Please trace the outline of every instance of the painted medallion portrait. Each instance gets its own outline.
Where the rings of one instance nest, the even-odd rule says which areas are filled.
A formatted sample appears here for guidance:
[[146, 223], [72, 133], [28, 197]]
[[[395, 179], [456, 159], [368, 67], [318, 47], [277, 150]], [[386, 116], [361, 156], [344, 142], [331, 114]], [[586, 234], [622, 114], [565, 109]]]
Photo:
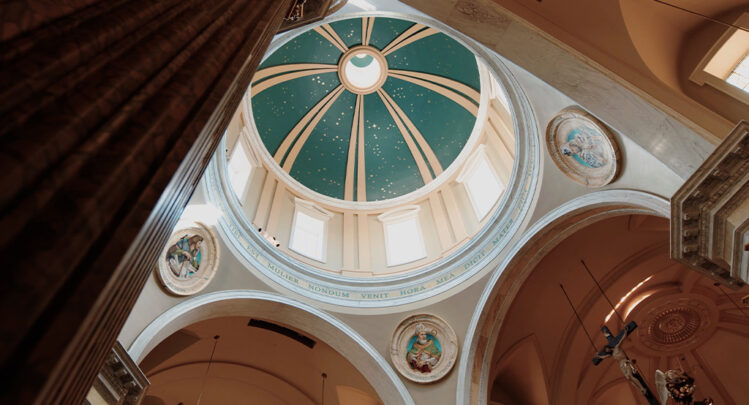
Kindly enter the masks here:
[[407, 360], [412, 369], [416, 370], [423, 373], [429, 373], [438, 363], [442, 354], [442, 350], [439, 340], [435, 337], [436, 332], [427, 330], [424, 324], [420, 323], [416, 325], [414, 334], [409, 341], [407, 347]]
[[170, 292], [179, 295], [189, 295], [200, 291], [209, 283], [215, 273], [218, 257], [216, 241], [211, 231], [201, 224], [196, 224], [195, 226], [178, 230], [170, 238], [159, 260], [158, 271], [161, 282]]
[[588, 187], [600, 187], [608, 184], [615, 179], [618, 173], [620, 156], [618, 146], [614, 138], [604, 125], [582, 110], [572, 108], [561, 111], [551, 122], [547, 130], [547, 148], [552, 158], [561, 171], [573, 180]]
[[444, 320], [432, 315], [413, 315], [402, 322], [396, 330], [391, 343], [391, 358], [397, 370], [408, 379], [416, 382], [427, 383], [439, 380], [449, 372], [455, 363], [458, 349], [457, 338], [453, 330]]

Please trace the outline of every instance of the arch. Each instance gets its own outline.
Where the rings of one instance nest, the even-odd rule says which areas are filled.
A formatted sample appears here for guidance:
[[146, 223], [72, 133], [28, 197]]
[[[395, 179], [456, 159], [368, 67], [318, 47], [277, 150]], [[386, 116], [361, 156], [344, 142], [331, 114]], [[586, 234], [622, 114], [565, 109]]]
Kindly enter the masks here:
[[127, 351], [138, 364], [159, 343], [178, 330], [200, 321], [213, 318], [229, 316], [251, 316], [271, 320], [290, 322], [296, 327], [323, 341], [350, 361], [370, 383], [385, 404], [414, 404], [406, 388], [388, 363], [371, 344], [343, 322], [327, 313], [296, 300], [275, 294], [248, 290], [227, 290], [208, 294], [191, 298], [167, 310], [147, 326], [138, 336]]
[[493, 273], [483, 291], [471, 320], [463, 346], [460, 362], [456, 399], [457, 403], [487, 403], [487, 396], [491, 358], [501, 325], [516, 294], [533, 269], [547, 253], [570, 235], [595, 222], [611, 217], [632, 214], [645, 214], [669, 218], [670, 206], [668, 200], [657, 195], [635, 190], [605, 190], [584, 195], [569, 201], [561, 205], [541, 218], [529, 228]]

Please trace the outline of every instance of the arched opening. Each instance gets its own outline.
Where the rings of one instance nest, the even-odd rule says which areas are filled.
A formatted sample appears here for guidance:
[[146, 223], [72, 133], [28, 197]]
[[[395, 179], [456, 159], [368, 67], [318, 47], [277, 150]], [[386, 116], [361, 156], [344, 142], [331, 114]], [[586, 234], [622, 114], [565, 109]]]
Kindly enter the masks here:
[[222, 403], [222, 398], [239, 398], [251, 393], [275, 403], [321, 404], [323, 376], [325, 372], [325, 404], [413, 403], [405, 388], [385, 359], [365, 340], [342, 322], [324, 312], [289, 298], [263, 292], [234, 290], [208, 294], [187, 300], [165, 312], [144, 329], [127, 351], [152, 380], [151, 401], [161, 399], [169, 403], [184, 396], [194, 401], [198, 396], [213, 396], [214, 403]]
[[[358, 370], [349, 361], [323, 341], [287, 325], [246, 316], [232, 316], [207, 319], [190, 325], [172, 334], [160, 343], [141, 361], [139, 365], [151, 383], [145, 401], [146, 405], [159, 401], [168, 404], [200, 402], [206, 404], [231, 403], [241, 398], [251, 398], [255, 403], [312, 405], [321, 404], [382, 404], [374, 390]], [[358, 396], [351, 395], [353, 389]]]
[[[668, 220], [651, 215], [623, 210], [577, 227], [554, 243], [544, 242], [529, 261], [518, 264], [525, 269], [525, 277], [499, 284], [493, 288], [504, 292], [494, 325], [496, 333], [488, 337], [486, 357], [480, 360], [487, 368], [480, 385], [489, 403], [568, 404], [648, 404], [646, 400], [623, 375], [616, 360], [606, 358], [596, 367], [590, 360], [606, 344], [600, 328], [605, 325], [616, 335], [631, 320], [638, 325], [621, 346], [634, 363], [651, 390], [656, 393], [655, 370], [683, 369], [696, 380], [696, 398], [710, 397], [720, 403], [740, 403], [749, 399], [749, 389], [732, 376], [746, 374], [749, 369], [740, 359], [748, 355], [749, 321], [739, 301], [748, 289], [733, 291], [714, 285], [712, 280], [670, 259]], [[518, 368], [510, 364], [527, 364], [526, 371], [518, 375]]]

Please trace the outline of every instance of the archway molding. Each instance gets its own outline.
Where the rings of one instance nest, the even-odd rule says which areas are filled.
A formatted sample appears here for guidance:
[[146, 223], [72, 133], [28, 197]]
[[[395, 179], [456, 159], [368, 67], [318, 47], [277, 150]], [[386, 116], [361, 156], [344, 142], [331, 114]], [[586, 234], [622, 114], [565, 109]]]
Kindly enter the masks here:
[[505, 258], [493, 272], [483, 291], [471, 320], [463, 346], [460, 362], [456, 398], [457, 403], [476, 404], [487, 403], [487, 397], [492, 357], [500, 330], [511, 304], [524, 282], [544, 256], [560, 243], [575, 232], [603, 219], [624, 215], [641, 214], [670, 218], [670, 205], [667, 199], [653, 194], [634, 190], [604, 190], [580, 196], [561, 205], [541, 218], [528, 229]]
[[227, 290], [195, 297], [182, 302], [163, 313], [146, 327], [133, 342], [128, 351], [131, 357], [138, 363], [162, 341], [173, 333], [194, 323], [213, 318], [233, 316], [248, 316], [285, 323], [312, 335], [316, 338], [323, 341], [347, 359], [358, 369], [371, 385], [385, 404], [414, 404], [405, 386], [388, 363], [369, 342], [344, 323], [331, 315], [299, 301], [272, 293], [248, 290]]

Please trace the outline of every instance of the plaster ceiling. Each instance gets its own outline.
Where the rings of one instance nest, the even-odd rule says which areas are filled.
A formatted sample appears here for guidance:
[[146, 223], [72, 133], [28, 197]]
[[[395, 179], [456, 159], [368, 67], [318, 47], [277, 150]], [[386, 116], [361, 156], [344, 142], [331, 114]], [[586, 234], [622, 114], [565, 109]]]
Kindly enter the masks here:
[[[558, 245], [545, 256], [521, 287], [505, 318], [492, 360], [490, 399], [504, 405], [535, 404], [597, 404], [618, 405], [647, 404], [643, 397], [625, 380], [615, 360], [606, 359], [596, 367], [591, 362], [594, 350], [586, 336], [587, 330], [598, 348], [604, 345], [600, 327], [605, 324], [618, 332], [622, 324], [582, 265], [582, 259], [627, 323], [633, 319], [639, 326], [622, 346], [637, 365], [651, 389], [655, 389], [654, 371], [683, 367], [696, 381], [698, 398], [711, 396], [717, 404], [740, 404], [749, 402], [749, 389], [739, 376], [749, 375], [749, 364], [742, 360], [749, 356], [749, 308], [741, 306], [741, 298], [749, 292], [749, 287], [734, 291], [713, 285], [713, 281], [670, 259], [668, 248], [668, 222], [664, 219], [646, 216], [622, 216], [598, 222], [577, 232]], [[564, 286], [585, 325], [582, 330], [560, 287]]]
[[310, 29], [294, 37], [271, 53], [259, 68], [251, 88], [253, 114], [259, 135], [268, 152], [283, 169], [304, 186], [323, 195], [350, 201], [378, 201], [405, 195], [436, 179], [456, 159], [468, 140], [476, 123], [479, 99], [480, 80], [475, 56], [457, 41], [433, 28], [401, 19], [378, 17], [366, 17], [337, 21]]
[[714, 0], [710, 1], [684, 0], [666, 0], [660, 3], [653, 0], [623, 0], [607, 2], [592, 0], [557, 1], [517, 0], [492, 0], [526, 18], [542, 29], [558, 37], [599, 62], [608, 65], [599, 55], [604, 54], [622, 64], [634, 69], [644, 76], [655, 76], [671, 87], [678, 88], [677, 74], [680, 54], [684, 42], [692, 31], [706, 23], [713, 24], [695, 13], [733, 24], [733, 18], [723, 16], [732, 10], [748, 6], [745, 0]]
[[[372, 405], [381, 404], [376, 393], [363, 376], [342, 356], [325, 343], [300, 331], [317, 342], [312, 349], [297, 341], [273, 331], [248, 326], [249, 319], [245, 317], [222, 317], [199, 322], [172, 334], [151, 351], [139, 365], [152, 383], [148, 390], [143, 405], [176, 404], [194, 404], [199, 397], [202, 404], [256, 403], [286, 405], [346, 404], [355, 405]], [[326, 374], [324, 391], [322, 373]]]

